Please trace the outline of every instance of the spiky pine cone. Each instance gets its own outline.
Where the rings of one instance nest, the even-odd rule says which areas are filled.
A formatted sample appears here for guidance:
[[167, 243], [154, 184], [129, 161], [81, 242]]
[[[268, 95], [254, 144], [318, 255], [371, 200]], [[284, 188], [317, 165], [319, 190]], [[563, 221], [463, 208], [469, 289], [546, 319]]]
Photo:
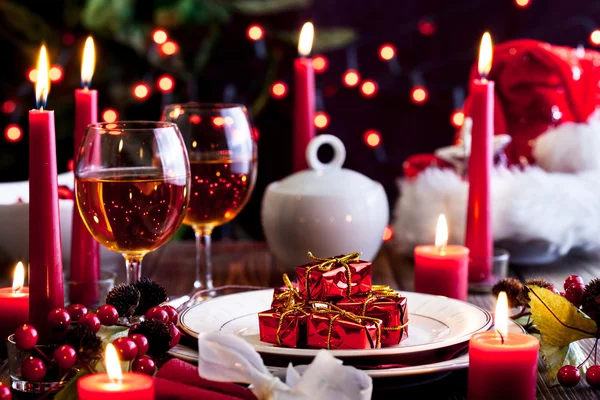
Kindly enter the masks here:
[[553, 285], [544, 279], [542, 278], [533, 278], [535, 279], [530, 279], [526, 281], [526, 285], [531, 285], [540, 287], [544, 288], [553, 287]]
[[92, 330], [88, 325], [82, 324], [72, 324], [68, 329], [64, 337], [64, 344], [68, 344], [77, 351], [78, 359], [87, 364], [91, 363], [92, 361], [101, 359], [102, 357], [101, 350], [102, 344], [101, 340]]
[[524, 287], [522, 283], [518, 280], [513, 278], [506, 278], [501, 280], [494, 285], [492, 289], [493, 294], [497, 297], [499, 293], [503, 291], [506, 292], [508, 301], [509, 307], [514, 308], [521, 306], [526, 306], [528, 302], [524, 301]]
[[147, 278], [143, 278], [132, 284], [140, 293], [140, 299], [138, 307], [135, 311], [135, 315], [144, 315], [151, 308], [159, 305], [168, 300], [167, 292], [163, 286]]
[[117, 310], [120, 317], [129, 317], [133, 316], [135, 311], [139, 305], [141, 296], [141, 293], [134, 286], [127, 284], [120, 284], [113, 288], [108, 294], [106, 298], [106, 304], [114, 306]]
[[136, 326], [135, 333], [144, 335], [148, 339], [149, 345], [148, 354], [154, 356], [166, 353], [170, 348], [171, 337], [168, 325], [161, 321], [157, 320], [147, 320], [142, 322]]
[[586, 285], [582, 297], [582, 311], [595, 321], [600, 326], [600, 279], [593, 279]]

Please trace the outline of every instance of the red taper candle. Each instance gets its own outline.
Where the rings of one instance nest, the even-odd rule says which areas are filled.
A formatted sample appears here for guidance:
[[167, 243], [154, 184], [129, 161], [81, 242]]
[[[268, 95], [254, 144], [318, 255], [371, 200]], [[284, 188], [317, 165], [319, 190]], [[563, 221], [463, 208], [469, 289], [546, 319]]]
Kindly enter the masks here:
[[47, 317], [50, 310], [64, 306], [63, 272], [61, 254], [61, 245], [57, 175], [54, 112], [44, 109], [50, 85], [48, 74], [48, 60], [45, 46], [41, 46], [37, 69], [38, 73], [36, 84], [36, 98], [38, 109], [29, 111], [29, 252], [30, 274], [30, 323], [36, 327], [43, 343], [45, 337], [50, 331], [47, 325]]
[[479, 67], [480, 79], [473, 81], [471, 96], [472, 101], [470, 115], [473, 121], [470, 157], [469, 162], [469, 190], [465, 246], [470, 249], [469, 282], [476, 283], [490, 279], [493, 255], [493, 236], [491, 212], [491, 173], [493, 165], [494, 105], [494, 82], [485, 79], [491, 69], [492, 57], [492, 47], [490, 35], [486, 32], [482, 39], [479, 58]]
[[309, 57], [311, 52], [314, 35], [314, 27], [312, 23], [308, 22], [303, 25], [300, 35], [298, 49], [299, 57], [294, 60], [294, 125], [293, 148], [293, 167], [294, 171], [298, 171], [308, 168], [305, 154], [307, 145], [316, 134], [314, 120], [316, 106], [315, 83], [315, 78], [312, 63], [312, 58]]
[[[76, 203], [73, 209], [70, 278], [69, 300], [72, 304], [76, 303], [85, 305], [94, 308], [98, 306], [99, 297], [97, 283], [100, 273], [100, 260], [99, 245], [87, 229], [82, 220]], [[88, 37], [85, 44], [81, 72], [82, 89], [75, 90], [75, 115], [74, 138], [74, 160], [77, 160], [80, 147], [88, 125], [98, 122], [97, 113], [97, 91], [89, 89], [94, 70], [95, 59], [93, 38]]]

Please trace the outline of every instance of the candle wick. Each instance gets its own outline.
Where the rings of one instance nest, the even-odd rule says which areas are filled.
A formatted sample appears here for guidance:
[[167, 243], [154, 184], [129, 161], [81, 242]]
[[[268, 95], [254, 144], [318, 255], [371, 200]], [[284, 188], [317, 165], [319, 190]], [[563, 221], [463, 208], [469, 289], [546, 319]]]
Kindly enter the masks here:
[[446, 254], [445, 250], [446, 246], [442, 245], [441, 246], [437, 246], [437, 250], [440, 256], [441, 254], [442, 256]]
[[14, 287], [12, 290], [13, 295], [14, 294], [18, 294], [21, 293], [22, 289], [23, 289], [23, 285], [19, 285], [21, 286]]
[[497, 332], [501, 339], [501, 344], [504, 344], [505, 341], [504, 336], [499, 330], [495, 331]]

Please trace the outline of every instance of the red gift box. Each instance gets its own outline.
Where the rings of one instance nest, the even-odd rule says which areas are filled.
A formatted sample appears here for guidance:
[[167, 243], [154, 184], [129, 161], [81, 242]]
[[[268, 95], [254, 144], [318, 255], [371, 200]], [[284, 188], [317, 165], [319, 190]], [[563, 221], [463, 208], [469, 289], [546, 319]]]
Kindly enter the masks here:
[[298, 290], [303, 297], [310, 300], [329, 301], [364, 293], [368, 293], [371, 289], [371, 263], [359, 260], [359, 253], [354, 253], [344, 256], [340, 256], [327, 259], [320, 259], [312, 256], [312, 254], [308, 253], [311, 258], [317, 260], [317, 262], [301, 266], [295, 268], [298, 280]]
[[301, 309], [279, 310], [272, 309], [258, 313], [260, 337], [261, 341], [278, 345], [285, 347], [304, 347], [306, 340], [306, 323], [308, 313]]
[[377, 318], [382, 321], [381, 328], [381, 346], [384, 347], [396, 345], [408, 337], [408, 321], [407, 298], [393, 292], [385, 294], [378, 294], [375, 291], [372, 295], [340, 300], [336, 304], [337, 307], [360, 316], [365, 316]]
[[307, 346], [314, 348], [337, 349], [363, 349], [380, 348], [381, 331], [380, 320], [365, 317], [361, 318], [351, 318], [348, 313], [331, 311], [332, 312], [324, 312], [315, 311], [308, 315], [307, 322]]

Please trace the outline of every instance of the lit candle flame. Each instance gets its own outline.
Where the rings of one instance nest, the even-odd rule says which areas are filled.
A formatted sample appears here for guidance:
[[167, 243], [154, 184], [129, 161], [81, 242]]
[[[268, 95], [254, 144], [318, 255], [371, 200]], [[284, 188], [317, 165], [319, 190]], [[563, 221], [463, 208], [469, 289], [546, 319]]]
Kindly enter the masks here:
[[14, 272], [12, 290], [13, 293], [21, 293], [22, 290], [24, 286], [24, 274], [25, 276], [24, 266], [22, 262], [18, 262], [18, 263], [15, 268]]
[[37, 78], [35, 87], [36, 101], [36, 107], [43, 110], [46, 105], [48, 94], [50, 89], [49, 68], [49, 62], [46, 47], [42, 44], [39, 54], [37, 65]]
[[110, 381], [114, 383], [122, 383], [123, 376], [117, 352], [113, 344], [108, 344], [106, 347], [105, 358], [106, 366], [105, 364], [107, 374]]
[[485, 32], [482, 37], [479, 54], [478, 67], [478, 71], [481, 78], [487, 78], [492, 66], [492, 41], [489, 32]]
[[441, 255], [445, 253], [445, 247], [447, 246], [448, 238], [448, 228], [446, 218], [444, 214], [440, 214], [438, 218], [436, 230], [435, 242], [435, 246], [438, 251]]
[[311, 22], [307, 22], [302, 27], [299, 39], [298, 47], [298, 51], [301, 56], [306, 57], [310, 55], [312, 49], [314, 37], [314, 26]]
[[497, 332], [501, 335], [503, 343], [508, 331], [508, 303], [507, 296], [505, 292], [500, 292], [498, 296], [495, 314], [495, 328]]
[[85, 43], [82, 61], [81, 72], [81, 77], [82, 87], [89, 88], [94, 73], [95, 65], [95, 51], [93, 38], [91, 36], [87, 38]]

